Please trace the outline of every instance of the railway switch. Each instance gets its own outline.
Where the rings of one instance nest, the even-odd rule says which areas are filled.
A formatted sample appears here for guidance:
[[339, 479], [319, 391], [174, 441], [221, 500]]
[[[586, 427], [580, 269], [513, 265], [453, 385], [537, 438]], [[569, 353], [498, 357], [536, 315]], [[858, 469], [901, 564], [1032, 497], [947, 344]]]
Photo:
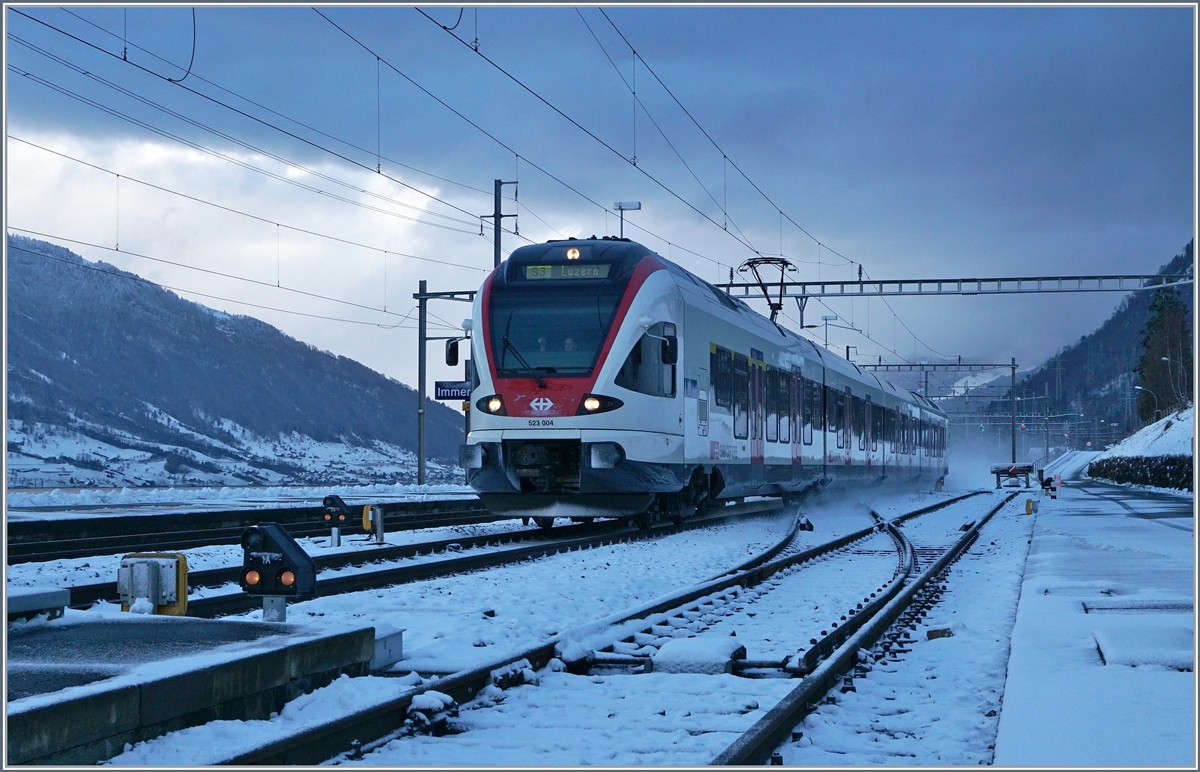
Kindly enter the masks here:
[[286, 598], [297, 598], [316, 595], [316, 568], [313, 560], [286, 531], [283, 527], [275, 523], [264, 523], [246, 528], [242, 535], [243, 567], [240, 582], [243, 591], [252, 596], [264, 598], [264, 621], [285, 621]]
[[118, 592], [120, 596], [122, 611], [182, 616], [186, 614], [187, 600], [187, 563], [185, 555], [176, 553], [133, 553], [122, 557], [118, 570]]

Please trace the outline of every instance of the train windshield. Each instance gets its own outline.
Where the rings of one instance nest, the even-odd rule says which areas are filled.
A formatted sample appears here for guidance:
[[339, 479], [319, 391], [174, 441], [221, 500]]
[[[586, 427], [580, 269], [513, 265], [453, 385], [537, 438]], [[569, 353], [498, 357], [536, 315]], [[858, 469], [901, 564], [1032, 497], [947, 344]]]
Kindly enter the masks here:
[[492, 357], [499, 377], [564, 376], [587, 376], [591, 373], [612, 323], [621, 295], [622, 286], [559, 286], [550, 291], [533, 292], [523, 286], [519, 292], [493, 291], [490, 300], [490, 341]]

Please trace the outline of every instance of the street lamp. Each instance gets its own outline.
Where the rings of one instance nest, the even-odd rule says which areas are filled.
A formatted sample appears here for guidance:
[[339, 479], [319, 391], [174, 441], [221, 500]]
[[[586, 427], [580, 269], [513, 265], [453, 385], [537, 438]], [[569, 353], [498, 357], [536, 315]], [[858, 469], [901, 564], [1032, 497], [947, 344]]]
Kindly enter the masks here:
[[1135, 386], [1134, 388], [1135, 390], [1144, 391], [1151, 394], [1155, 401], [1155, 418], [1157, 419], [1159, 414], [1157, 398], [1154, 392], [1141, 386]]

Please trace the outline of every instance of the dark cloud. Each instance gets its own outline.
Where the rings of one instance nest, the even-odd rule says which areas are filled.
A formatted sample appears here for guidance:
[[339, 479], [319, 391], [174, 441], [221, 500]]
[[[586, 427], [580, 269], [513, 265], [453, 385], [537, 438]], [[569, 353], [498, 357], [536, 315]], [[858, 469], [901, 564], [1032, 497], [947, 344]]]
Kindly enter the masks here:
[[[1192, 8], [614, 8], [607, 13], [706, 130], [780, 207], [818, 237], [882, 276], [1154, 270], [1192, 237], [1195, 91]], [[520, 175], [522, 202], [554, 225], [601, 229], [604, 213], [514, 157], [384, 65], [378, 69], [374, 58], [309, 8], [200, 8], [194, 72], [364, 149], [358, 151], [273, 117], [269, 119], [371, 166], [374, 148], [405, 163], [489, 191], [492, 178]], [[410, 8], [329, 8], [322, 10], [401, 70], [526, 157], [604, 205], [631, 197], [647, 203], [634, 222], [725, 264], [737, 264], [751, 253]], [[635, 70], [629, 50], [596, 8], [482, 8], [477, 12], [480, 49], [627, 158], [635, 152], [633, 100], [616, 69], [631, 83]], [[645, 114], [637, 114], [638, 164], [719, 223], [726, 198], [733, 222], [763, 252], [780, 248], [779, 216], [729, 165], [639, 64], [638, 95], [675, 148], [662, 139]], [[1102, 320], [1119, 299], [1105, 296], [1050, 303], [1045, 299], [897, 303], [909, 325], [938, 348], [1003, 354], [992, 335], [969, 324], [945, 326], [946, 310], [977, 317], [981, 328], [1014, 324], [1037, 341], [1026, 346], [1027, 357], [1047, 354]], [[8, 10], [9, 30], [193, 118], [308, 164], [330, 156], [31, 23]], [[153, 136], [9, 73], [9, 125], [19, 131], [64, 131], [145, 139]], [[228, 144], [68, 72], [10, 41], [9, 61], [157, 124], [216, 145]], [[191, 48], [191, 15], [185, 8], [129, 10], [129, 39], [184, 67]], [[121, 42], [55, 8], [32, 8], [32, 14], [119, 52]], [[120, 35], [124, 16], [119, 9], [79, 8], [77, 14]], [[788, 225], [781, 240], [787, 253], [812, 260], [817, 248]], [[483, 214], [491, 198], [450, 187], [456, 201]], [[470, 43], [476, 34], [476, 13], [466, 8], [455, 34]], [[179, 71], [132, 49], [130, 58], [160, 73]], [[223, 101], [262, 112], [197, 80], [190, 84]], [[426, 9], [441, 24], [454, 25], [458, 8]], [[715, 279], [712, 262], [684, 257], [684, 262]], [[556, 235], [523, 215], [525, 232]], [[1035, 330], [1034, 318], [1044, 318], [1054, 337]], [[435, 184], [426, 177], [394, 169], [416, 183]]]

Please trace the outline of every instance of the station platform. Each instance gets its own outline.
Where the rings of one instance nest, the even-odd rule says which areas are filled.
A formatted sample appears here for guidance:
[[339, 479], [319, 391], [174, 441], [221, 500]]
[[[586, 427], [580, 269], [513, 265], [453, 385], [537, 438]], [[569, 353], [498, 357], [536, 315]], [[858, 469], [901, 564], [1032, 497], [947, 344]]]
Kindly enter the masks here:
[[1171, 766], [1195, 768], [1194, 555], [1194, 497], [1122, 486], [1083, 478], [1083, 470], [1093, 454], [1073, 454], [1047, 472], [1064, 474], [1058, 500], [1040, 498], [1011, 641], [1011, 652], [993, 763], [998, 766], [1073, 767]]
[[7, 642], [7, 764], [93, 764], [120, 753], [126, 743], [136, 743], [169, 732], [219, 719], [266, 719], [291, 699], [325, 685], [341, 675], [365, 675], [375, 651], [375, 632], [372, 627], [332, 631], [295, 625], [128, 614], [68, 611], [61, 619], [10, 624]]

